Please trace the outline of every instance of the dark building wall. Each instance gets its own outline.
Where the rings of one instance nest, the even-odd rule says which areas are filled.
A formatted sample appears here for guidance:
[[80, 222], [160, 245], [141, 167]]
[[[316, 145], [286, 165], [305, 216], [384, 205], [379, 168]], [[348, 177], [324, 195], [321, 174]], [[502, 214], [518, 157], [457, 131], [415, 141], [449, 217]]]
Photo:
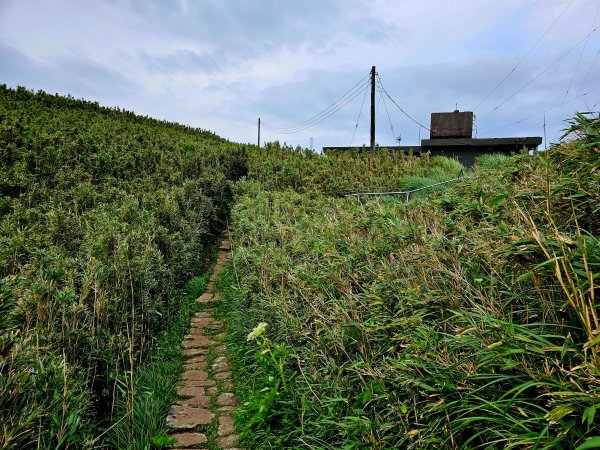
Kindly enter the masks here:
[[446, 113], [431, 113], [430, 139], [443, 138], [472, 138], [473, 120], [473, 112], [461, 112], [457, 111]]

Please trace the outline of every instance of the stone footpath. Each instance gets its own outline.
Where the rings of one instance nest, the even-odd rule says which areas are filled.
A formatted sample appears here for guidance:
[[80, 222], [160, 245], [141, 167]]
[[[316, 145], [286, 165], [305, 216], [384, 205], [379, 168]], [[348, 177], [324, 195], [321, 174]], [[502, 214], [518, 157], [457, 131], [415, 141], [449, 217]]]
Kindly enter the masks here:
[[174, 449], [196, 449], [217, 448], [239, 450], [237, 446], [239, 438], [235, 431], [233, 416], [237, 401], [233, 391], [233, 383], [225, 347], [222, 343], [224, 335], [221, 322], [212, 317], [211, 303], [220, 300], [220, 294], [215, 292], [215, 282], [227, 260], [230, 247], [230, 240], [224, 240], [219, 250], [216, 265], [204, 292], [197, 300], [204, 308], [193, 316], [189, 332], [182, 344], [185, 359], [183, 372], [178, 388], [178, 400], [171, 408], [167, 421], [172, 430], [170, 436], [177, 439]]

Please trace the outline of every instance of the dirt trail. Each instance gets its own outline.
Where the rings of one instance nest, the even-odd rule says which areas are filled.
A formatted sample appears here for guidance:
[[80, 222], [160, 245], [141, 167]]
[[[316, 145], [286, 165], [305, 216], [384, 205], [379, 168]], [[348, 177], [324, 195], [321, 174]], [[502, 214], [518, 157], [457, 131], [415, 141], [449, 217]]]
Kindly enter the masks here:
[[167, 421], [173, 431], [170, 436], [177, 439], [174, 449], [206, 449], [212, 444], [211, 448], [234, 449], [239, 450], [237, 446], [239, 438], [235, 431], [233, 420], [233, 413], [237, 405], [237, 400], [234, 393], [229, 361], [226, 355], [225, 347], [221, 342], [224, 338], [221, 322], [212, 317], [211, 303], [220, 300], [220, 294], [215, 292], [215, 281], [227, 261], [230, 241], [224, 240], [219, 250], [216, 265], [204, 292], [196, 301], [207, 306], [201, 311], [196, 313], [192, 318], [189, 332], [182, 344], [185, 359], [183, 372], [178, 388], [178, 400], [171, 408]]

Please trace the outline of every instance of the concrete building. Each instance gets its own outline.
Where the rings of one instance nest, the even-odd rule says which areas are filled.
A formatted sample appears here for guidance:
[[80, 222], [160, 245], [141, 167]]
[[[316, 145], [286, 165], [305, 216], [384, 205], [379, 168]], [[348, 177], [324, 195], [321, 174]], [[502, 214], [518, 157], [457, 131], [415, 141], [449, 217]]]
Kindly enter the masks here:
[[[417, 156], [426, 153], [434, 156], [439, 155], [458, 159], [464, 165], [468, 167], [473, 165], [476, 156], [487, 153], [499, 153], [508, 154], [521, 151], [522, 149], [535, 150], [542, 142], [542, 137], [516, 137], [494, 138], [473, 138], [473, 112], [461, 112], [457, 110], [453, 112], [431, 113], [430, 134], [430, 139], [422, 139], [419, 146], [398, 146], [380, 147], [392, 150], [402, 151], [407, 154], [411, 152]], [[356, 147], [323, 147], [323, 152], [327, 154], [339, 151], [346, 151]], [[369, 151], [368, 147], [363, 150]]]

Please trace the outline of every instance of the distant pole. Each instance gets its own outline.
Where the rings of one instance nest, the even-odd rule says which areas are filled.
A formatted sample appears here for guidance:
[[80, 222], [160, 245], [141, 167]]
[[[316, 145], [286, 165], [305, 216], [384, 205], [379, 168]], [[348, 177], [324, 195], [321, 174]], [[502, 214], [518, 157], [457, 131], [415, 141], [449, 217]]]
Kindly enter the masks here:
[[371, 74], [371, 111], [370, 134], [370, 140], [371, 156], [374, 156], [375, 152], [375, 85], [376, 67], [372, 65]]
[[258, 147], [260, 147], [260, 134], [261, 124], [261, 120], [262, 119], [258, 118]]
[[546, 127], [546, 111], [544, 111], [544, 121], [543, 125], [544, 141], [544, 145], [546, 151], [547, 149], [547, 144]]

